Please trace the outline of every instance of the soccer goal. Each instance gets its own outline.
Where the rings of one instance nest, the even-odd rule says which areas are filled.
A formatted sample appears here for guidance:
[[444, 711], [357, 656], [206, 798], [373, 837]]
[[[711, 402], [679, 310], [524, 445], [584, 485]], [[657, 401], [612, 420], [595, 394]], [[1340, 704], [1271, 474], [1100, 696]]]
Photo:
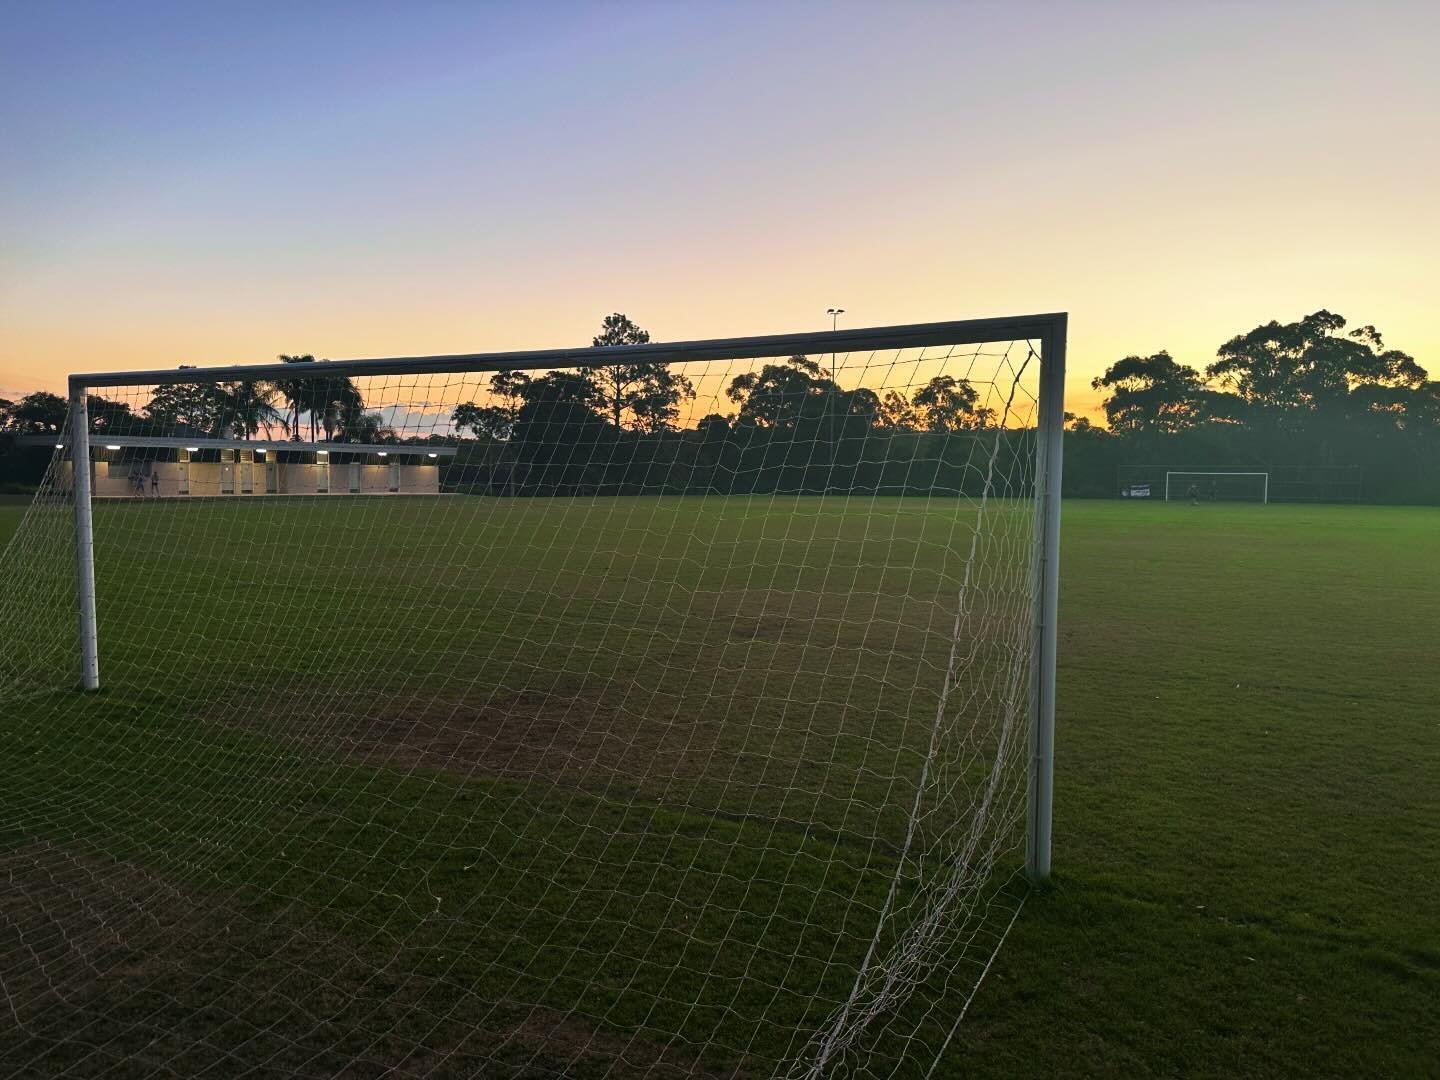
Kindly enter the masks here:
[[1167, 471], [1165, 475], [1165, 501], [1180, 500], [1211, 501], [1235, 501], [1269, 503], [1269, 472], [1220, 471]]
[[1063, 314], [665, 344], [85, 374], [70, 378], [70, 415], [40, 492], [0, 558], [6, 648], [0, 658], [0, 786], [6, 804], [6, 1008], [15, 1037], [0, 1041], [0, 1073], [227, 1075], [252, 1068], [301, 1075], [887, 1075], [944, 1069], [958, 1025], [1031, 886], [1049, 877], [1065, 321]]

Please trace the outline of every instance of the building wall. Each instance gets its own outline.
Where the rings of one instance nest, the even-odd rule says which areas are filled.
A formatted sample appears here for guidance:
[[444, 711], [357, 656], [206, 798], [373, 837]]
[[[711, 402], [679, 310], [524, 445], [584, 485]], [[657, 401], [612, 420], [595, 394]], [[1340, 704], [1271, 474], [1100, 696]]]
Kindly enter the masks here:
[[389, 465], [367, 465], [360, 466], [360, 492], [365, 493], [374, 493], [389, 492], [391, 485], [391, 469]]
[[111, 462], [103, 460], [93, 462], [92, 497], [121, 496], [131, 496], [133, 492], [127, 471], [121, 468], [112, 475], [110, 470]]
[[188, 462], [188, 494], [193, 497], [218, 496], [222, 493], [223, 482], [221, 464], [214, 462], [193, 462]]
[[[189, 462], [149, 462], [149, 470], [159, 477], [158, 491], [152, 488], [149, 471], [143, 471], [145, 497], [156, 493], [161, 497], [240, 497], [266, 494], [266, 466], [264, 462]], [[328, 472], [330, 494], [351, 494], [352, 470], [351, 464], [324, 465], [285, 462], [276, 466], [278, 493], [318, 495], [320, 478]], [[130, 481], [131, 463], [95, 460], [92, 493], [97, 497], [135, 497]], [[399, 492], [410, 494], [439, 494], [439, 466], [434, 464], [418, 465], [398, 464]], [[360, 494], [385, 494], [391, 491], [392, 465], [358, 464]], [[244, 492], [246, 467], [251, 469], [251, 491]]]
[[330, 465], [320, 466], [312, 464], [284, 463], [279, 466], [279, 488], [282, 493], [297, 494], [315, 494], [320, 491], [320, 479], [331, 471]]
[[400, 465], [401, 476], [400, 489], [401, 493], [430, 494], [439, 494], [439, 465]]

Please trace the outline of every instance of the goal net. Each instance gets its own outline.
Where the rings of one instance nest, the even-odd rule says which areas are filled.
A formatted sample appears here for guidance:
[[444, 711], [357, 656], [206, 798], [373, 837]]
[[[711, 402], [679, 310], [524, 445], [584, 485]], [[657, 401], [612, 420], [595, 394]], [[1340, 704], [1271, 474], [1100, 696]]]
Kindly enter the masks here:
[[[1032, 807], [1030, 871], [1048, 869], [1048, 752], [1036, 725], [1046, 717], [1058, 460], [1059, 396], [1064, 316], [679, 345], [78, 377], [43, 487], [0, 557], [6, 648], [0, 656], [0, 801], [4, 805], [1, 1070], [5, 1075], [787, 1076], [924, 1074], [964, 1048], [960, 1021], [1026, 893], [1026, 804]], [[94, 654], [74, 614], [93, 553]]]
[[1265, 503], [1269, 501], [1269, 474], [1265, 472], [1221, 471], [1170, 471], [1165, 473], [1165, 497], [1167, 501], [1186, 500], [1214, 502], [1223, 501], [1236, 501]]

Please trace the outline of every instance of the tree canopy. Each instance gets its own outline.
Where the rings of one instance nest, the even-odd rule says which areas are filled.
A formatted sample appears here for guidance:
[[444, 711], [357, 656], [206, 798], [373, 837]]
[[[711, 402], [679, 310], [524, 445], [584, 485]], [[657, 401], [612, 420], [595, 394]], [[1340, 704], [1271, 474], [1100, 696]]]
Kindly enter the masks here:
[[[1092, 385], [1105, 393], [1103, 406], [1109, 430], [1072, 427], [1090, 455], [1113, 443], [1105, 456], [1112, 464], [1161, 467], [1365, 469], [1370, 498], [1440, 501], [1440, 389], [1411, 354], [1389, 347], [1373, 324], [1347, 331], [1345, 317], [1323, 309], [1290, 323], [1271, 321], [1226, 340], [1204, 370], [1177, 362], [1168, 352], [1128, 356], [1112, 364]], [[1096, 494], [1115, 485], [1098, 480], [1097, 472]], [[1067, 461], [1067, 481], [1076, 469]]]
[[1177, 363], [1166, 350], [1147, 356], [1130, 355], [1109, 366], [1103, 374], [1092, 381], [1092, 388], [1109, 391], [1104, 406], [1107, 423], [1112, 431], [1137, 434], [1155, 432], [1172, 433], [1197, 422], [1201, 418], [1204, 389], [1200, 373], [1192, 367]]
[[1345, 333], [1346, 319], [1323, 309], [1290, 324], [1270, 322], [1230, 339], [1218, 349], [1218, 359], [1207, 367], [1205, 376], [1249, 404], [1282, 411], [1313, 410], [1345, 404], [1354, 390], [1364, 387], [1417, 389], [1426, 381], [1426, 372], [1409, 354], [1385, 347], [1379, 332], [1370, 324]]
[[744, 373], [733, 378], [726, 390], [726, 395], [739, 406], [738, 419], [739, 423], [771, 428], [794, 428], [807, 418], [814, 419], [824, 412], [823, 400], [827, 394], [838, 392], [838, 387], [826, 376], [818, 363], [803, 355], [797, 355], [780, 364], [766, 363], [758, 373]]
[[[616, 429], [628, 425], [636, 430], [653, 432], [671, 428], [678, 417], [680, 401], [694, 397], [694, 388], [690, 381], [667, 365], [651, 361], [639, 360], [601, 364], [585, 369], [596, 388], [599, 405]], [[646, 344], [651, 341], [651, 335], [621, 312], [605, 316], [600, 333], [593, 337], [591, 346], [602, 347]]]
[[11, 430], [21, 434], [50, 434], [59, 433], [64, 425], [68, 409], [65, 399], [50, 392], [38, 391], [24, 396], [18, 402], [10, 403], [6, 411], [7, 423]]

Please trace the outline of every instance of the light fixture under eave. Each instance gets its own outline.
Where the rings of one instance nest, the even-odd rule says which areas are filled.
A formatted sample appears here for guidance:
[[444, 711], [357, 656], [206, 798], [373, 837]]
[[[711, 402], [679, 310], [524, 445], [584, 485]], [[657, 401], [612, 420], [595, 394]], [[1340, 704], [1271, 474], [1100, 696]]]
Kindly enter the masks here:
[[121, 446], [118, 444], [106, 444], [105, 447], [106, 450], [115, 451], [121, 449]]
[[64, 448], [64, 444], [62, 443], [58, 443], [54, 445], [56, 449], [62, 449]]
[[389, 452], [381, 451], [377, 455], [381, 457], [387, 457]]
[[427, 453], [428, 458], [434, 459], [438, 457], [438, 454], [434, 452]]
[[194, 453], [199, 451], [199, 447], [185, 447], [186, 451], [189, 452]]

